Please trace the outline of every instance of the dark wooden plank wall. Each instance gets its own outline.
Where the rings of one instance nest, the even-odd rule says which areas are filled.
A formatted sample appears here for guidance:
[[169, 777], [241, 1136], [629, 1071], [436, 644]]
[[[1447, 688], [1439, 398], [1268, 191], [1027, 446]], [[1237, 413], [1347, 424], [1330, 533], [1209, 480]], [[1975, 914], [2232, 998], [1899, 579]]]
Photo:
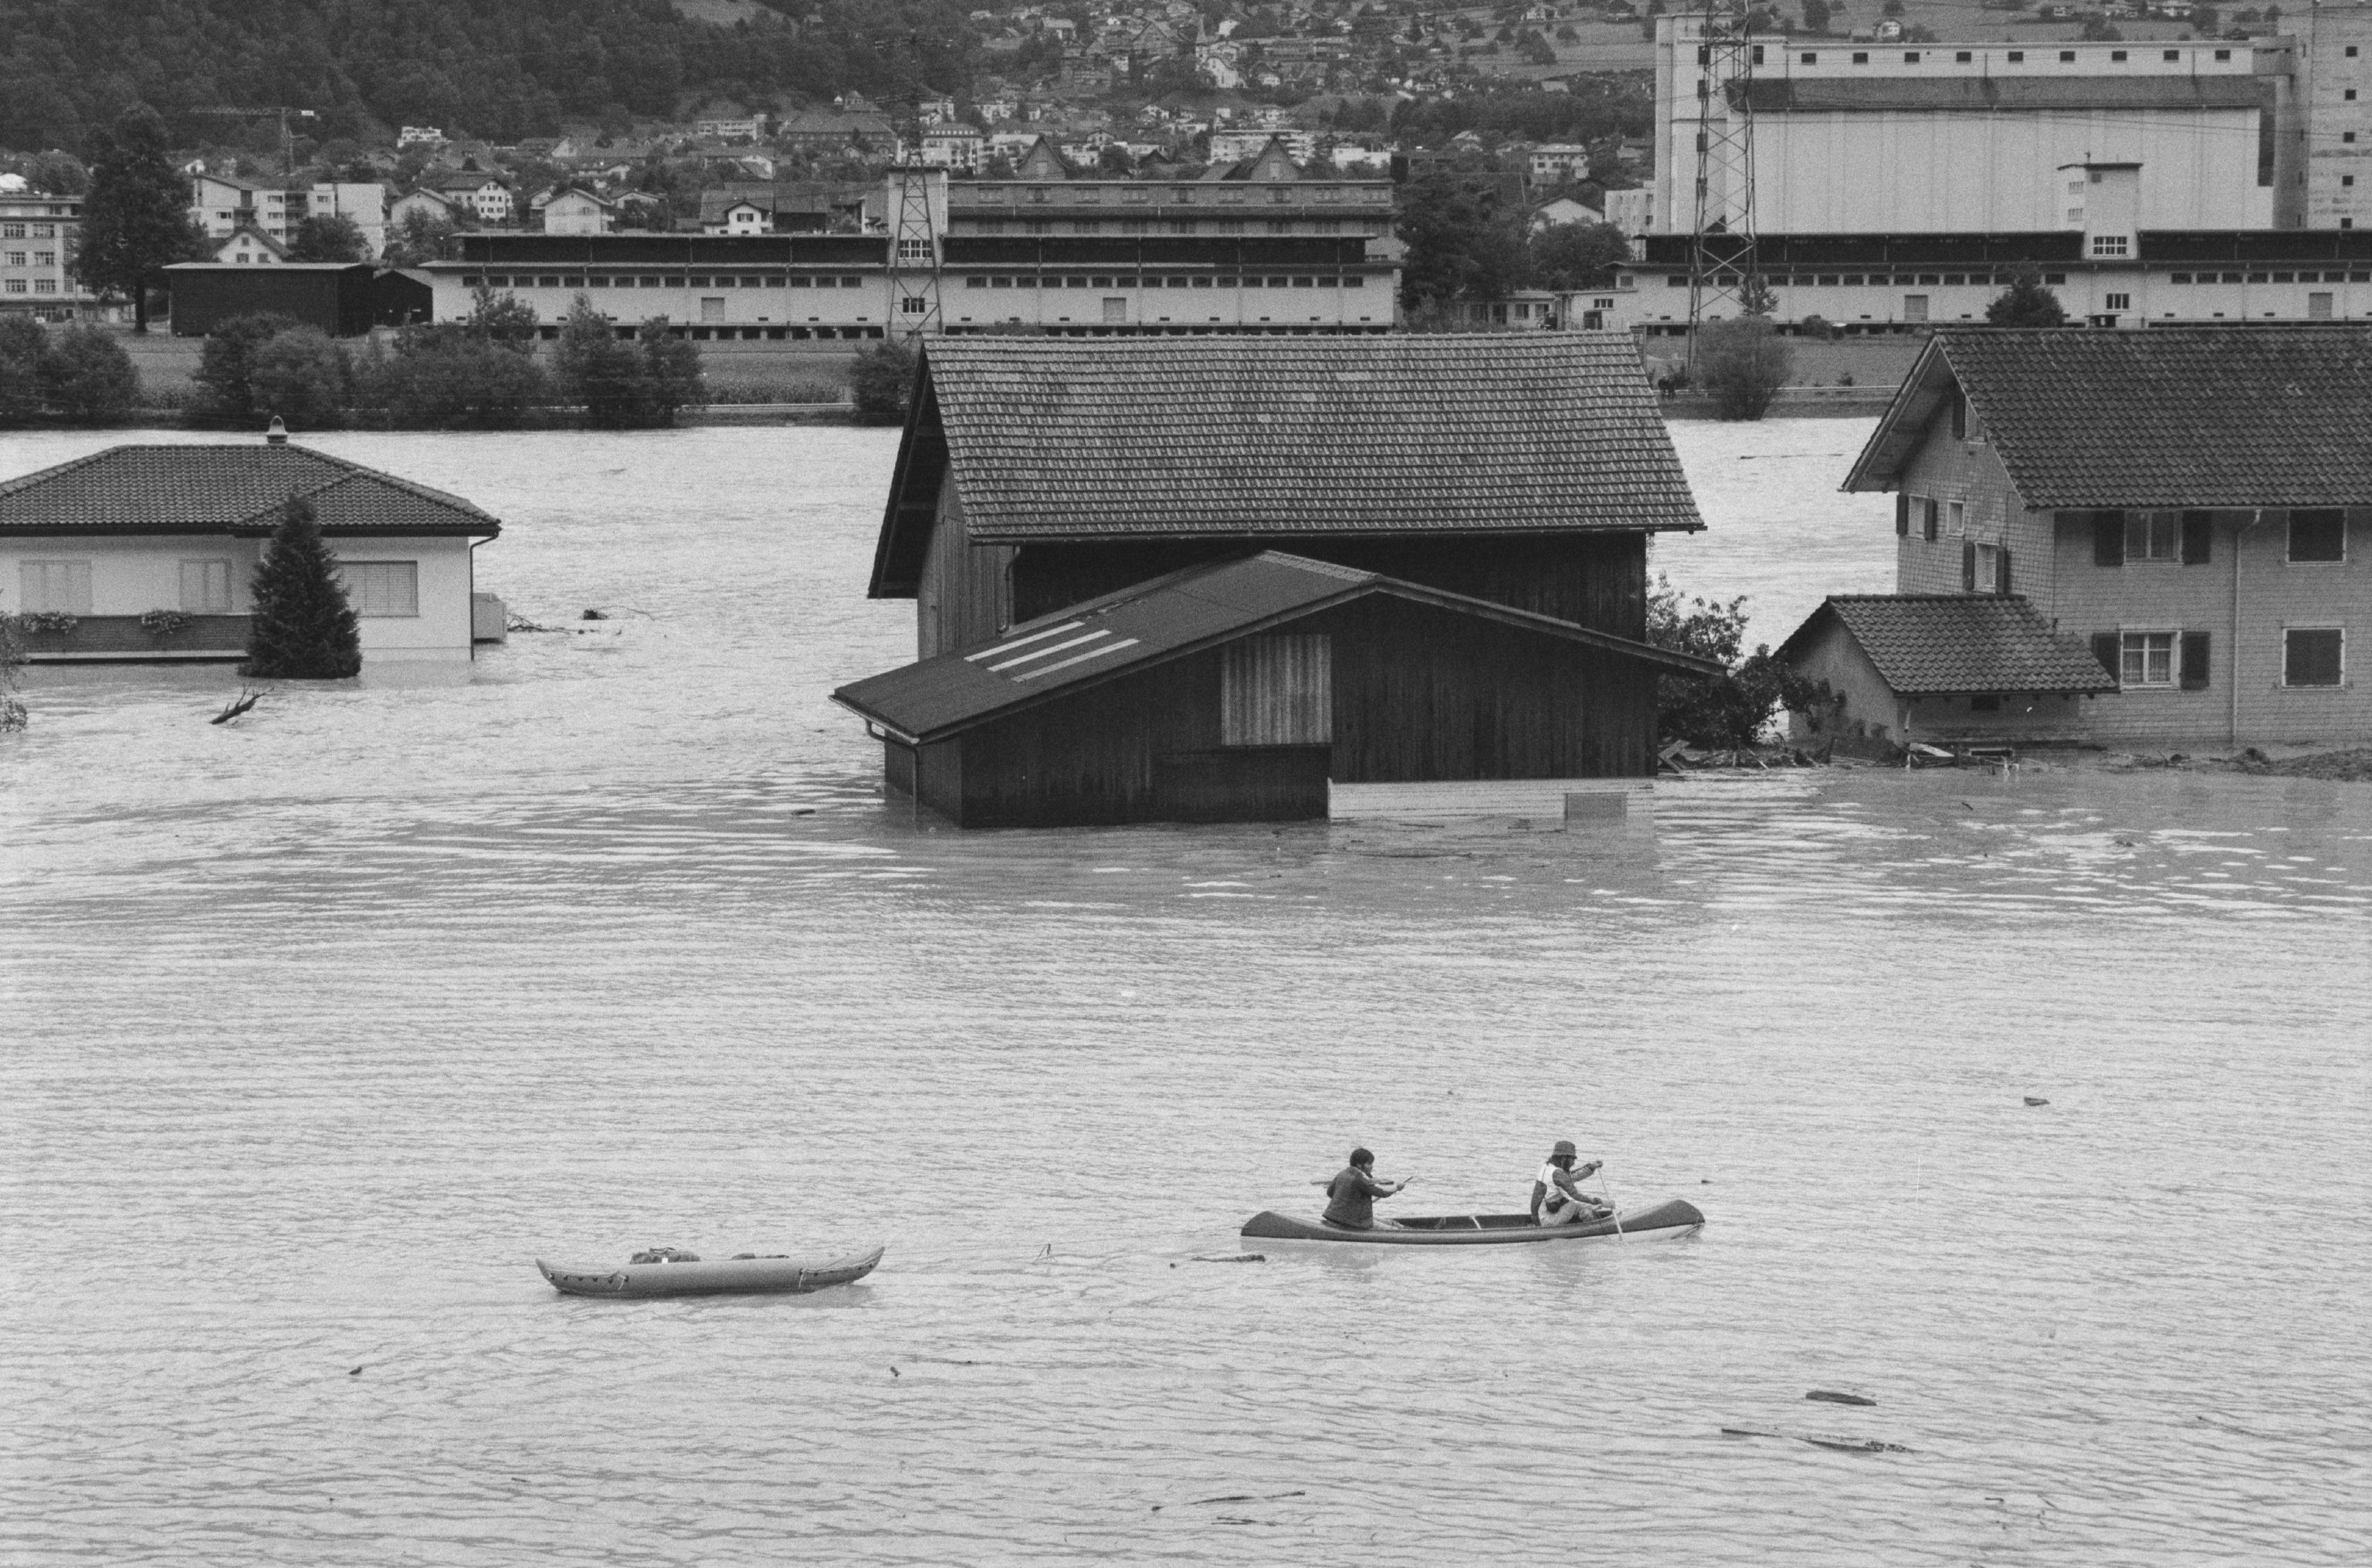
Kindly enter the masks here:
[[1189, 565], [1238, 557], [1260, 548], [1274, 548], [1548, 615], [1632, 639], [1645, 638], [1645, 533], [1541, 535], [1464, 535], [1393, 539], [1276, 535], [1255, 540], [1120, 540], [1085, 544], [1029, 544], [1018, 548], [1011, 565], [1013, 621], [1024, 621]]
[[951, 477], [941, 485], [939, 508], [917, 587], [918, 658], [962, 649], [993, 640], [1010, 625], [1007, 565], [1014, 553], [1010, 546], [971, 544], [968, 540], [959, 498]]
[[[1377, 596], [1292, 624], [1295, 635], [1326, 634], [1331, 643], [1333, 739], [1325, 773], [1343, 783], [1645, 776], [1651, 772], [1656, 728], [1655, 670], [1636, 661], [1390, 596]], [[1221, 730], [1223, 646], [1111, 682], [921, 749], [918, 797], [967, 826], [1083, 825], [1152, 820], [1256, 820], [1316, 815], [1324, 803], [1311, 784], [1316, 748], [1223, 748]]]
[[1390, 596], [1374, 596], [1296, 625], [1297, 630], [1324, 628], [1333, 633], [1334, 719], [1333, 779], [1345, 783], [1645, 776], [1652, 772], [1657, 714], [1654, 668], [1633, 660]]

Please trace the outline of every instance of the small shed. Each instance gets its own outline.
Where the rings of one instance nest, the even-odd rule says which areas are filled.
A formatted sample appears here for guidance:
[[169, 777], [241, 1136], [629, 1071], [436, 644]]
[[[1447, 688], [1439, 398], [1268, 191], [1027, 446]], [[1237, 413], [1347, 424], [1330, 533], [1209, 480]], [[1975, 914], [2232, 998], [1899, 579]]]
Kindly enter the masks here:
[[208, 336], [225, 320], [246, 315], [269, 313], [287, 316], [337, 338], [366, 335], [375, 321], [375, 267], [366, 262], [275, 262], [260, 266], [215, 262], [182, 262], [164, 268], [172, 297], [171, 324], [176, 336]]
[[1322, 561], [1273, 551], [1186, 568], [1016, 626], [999, 636], [841, 688], [833, 696], [883, 740], [890, 784], [967, 827], [1324, 819], [1334, 784], [1637, 777], [1650, 772], [1657, 672], [1713, 673], [1712, 663], [1528, 610]]
[[1870, 595], [1830, 597], [1780, 647], [1778, 656], [1797, 673], [1825, 685], [1826, 696], [1813, 711], [1790, 714], [1790, 738], [1799, 743], [1835, 740], [1848, 752], [1880, 753], [1917, 741], [1932, 744], [2069, 742], [2082, 738], [2086, 726], [2085, 699], [2119, 689], [2117, 679], [2084, 642], [2062, 634], [2020, 596]]
[[434, 319], [434, 290], [425, 274], [384, 268], [374, 274], [371, 285], [372, 319], [375, 326], [398, 327], [429, 324]]

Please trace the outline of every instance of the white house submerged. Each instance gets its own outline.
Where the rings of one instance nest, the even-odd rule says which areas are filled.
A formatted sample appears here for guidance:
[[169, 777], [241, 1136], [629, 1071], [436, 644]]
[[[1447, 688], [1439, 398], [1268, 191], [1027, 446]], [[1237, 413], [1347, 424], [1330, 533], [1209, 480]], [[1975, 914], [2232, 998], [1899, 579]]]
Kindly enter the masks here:
[[24, 615], [29, 657], [36, 663], [233, 661], [243, 656], [251, 608], [250, 580], [286, 504], [300, 497], [311, 503], [359, 619], [364, 662], [467, 661], [472, 656], [474, 550], [501, 531], [498, 520], [461, 498], [291, 443], [277, 435], [258, 444], [116, 447], [0, 484], [0, 612]]

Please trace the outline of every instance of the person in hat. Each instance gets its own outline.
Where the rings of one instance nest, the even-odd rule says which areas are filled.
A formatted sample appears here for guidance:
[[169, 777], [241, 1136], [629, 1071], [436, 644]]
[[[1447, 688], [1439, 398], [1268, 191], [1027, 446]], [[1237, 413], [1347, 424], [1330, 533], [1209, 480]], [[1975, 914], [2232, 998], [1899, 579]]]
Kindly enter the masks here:
[[1362, 1230], [1373, 1228], [1373, 1202], [1378, 1197], [1389, 1197], [1401, 1191], [1408, 1183], [1379, 1180], [1373, 1177], [1374, 1155], [1365, 1147], [1355, 1147], [1350, 1154], [1348, 1167], [1327, 1183], [1329, 1202], [1321, 1219], [1329, 1226]]
[[1601, 1162], [1593, 1160], [1576, 1169], [1577, 1148], [1570, 1140], [1558, 1140], [1548, 1161], [1539, 1170], [1531, 1195], [1530, 1209], [1536, 1224], [1545, 1226], [1588, 1222], [1604, 1218], [1610, 1212], [1581, 1191], [1577, 1183], [1599, 1169]]

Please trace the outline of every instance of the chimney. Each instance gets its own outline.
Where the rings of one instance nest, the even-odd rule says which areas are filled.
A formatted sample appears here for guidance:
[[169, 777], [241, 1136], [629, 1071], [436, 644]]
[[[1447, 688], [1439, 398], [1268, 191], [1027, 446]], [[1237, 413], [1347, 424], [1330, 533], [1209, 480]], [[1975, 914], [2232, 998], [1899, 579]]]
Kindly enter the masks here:
[[288, 434], [284, 421], [280, 416], [274, 415], [271, 422], [266, 434], [267, 445], [274, 447], [286, 446], [288, 439]]

